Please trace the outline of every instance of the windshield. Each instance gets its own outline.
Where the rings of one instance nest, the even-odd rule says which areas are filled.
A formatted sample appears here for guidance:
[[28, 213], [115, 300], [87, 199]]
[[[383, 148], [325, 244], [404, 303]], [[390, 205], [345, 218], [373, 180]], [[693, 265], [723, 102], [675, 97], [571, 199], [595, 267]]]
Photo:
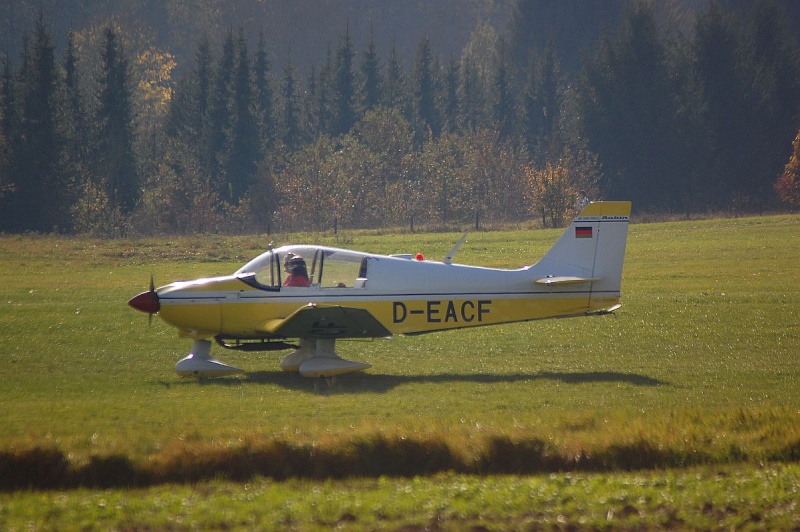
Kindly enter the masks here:
[[281, 272], [279, 256], [272, 249], [260, 255], [243, 266], [234, 273], [238, 276], [253, 275], [258, 284], [265, 287], [279, 288], [281, 285]]
[[290, 281], [284, 262], [301, 260], [306, 269], [310, 286], [324, 288], [340, 288], [363, 287], [366, 280], [366, 268], [367, 258], [365, 254], [341, 249], [306, 246], [284, 246], [264, 253], [253, 259], [234, 273], [239, 276], [253, 276], [256, 283], [266, 288], [278, 288]]

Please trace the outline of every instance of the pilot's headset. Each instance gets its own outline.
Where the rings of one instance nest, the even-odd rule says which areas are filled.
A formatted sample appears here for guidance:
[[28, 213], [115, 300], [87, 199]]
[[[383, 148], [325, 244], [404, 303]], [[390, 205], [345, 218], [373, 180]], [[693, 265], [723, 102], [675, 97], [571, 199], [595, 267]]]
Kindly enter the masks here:
[[300, 275], [307, 276], [306, 265], [304, 260], [301, 256], [293, 255], [290, 259], [285, 267], [287, 272], [293, 275]]

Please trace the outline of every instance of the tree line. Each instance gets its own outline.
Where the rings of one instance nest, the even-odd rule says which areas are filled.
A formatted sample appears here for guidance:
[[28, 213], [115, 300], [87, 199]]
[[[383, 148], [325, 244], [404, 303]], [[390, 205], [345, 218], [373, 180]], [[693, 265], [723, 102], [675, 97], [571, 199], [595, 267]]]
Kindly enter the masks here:
[[289, 56], [280, 68], [273, 65], [264, 35], [229, 30], [219, 47], [201, 37], [193, 56], [179, 70], [176, 56], [152, 46], [134, 46], [119, 22], [68, 37], [65, 51], [58, 58], [44, 16], [40, 16], [31, 35], [25, 36], [19, 60], [4, 57], [0, 90], [0, 231], [87, 232], [104, 235], [328, 229], [334, 223], [349, 227], [462, 225], [473, 220], [516, 221], [537, 218], [546, 226], [562, 224], [573, 213], [577, 197], [631, 199], [639, 210], [693, 213], [721, 209], [758, 211], [793, 201], [789, 161], [798, 127], [800, 76], [797, 48], [779, 1], [760, 1], [741, 9], [736, 3], [711, 2], [693, 21], [690, 33], [646, 2], [616, 2], [620, 22], [584, 47], [580, 63], [553, 38], [543, 44], [530, 38], [542, 0], [517, 0], [508, 29], [501, 33], [487, 23], [476, 27], [460, 56], [440, 57], [426, 38], [420, 40], [414, 60], [405, 65], [394, 47], [380, 51], [373, 39], [357, 51], [347, 30], [321, 54], [321, 62], [301, 75]]

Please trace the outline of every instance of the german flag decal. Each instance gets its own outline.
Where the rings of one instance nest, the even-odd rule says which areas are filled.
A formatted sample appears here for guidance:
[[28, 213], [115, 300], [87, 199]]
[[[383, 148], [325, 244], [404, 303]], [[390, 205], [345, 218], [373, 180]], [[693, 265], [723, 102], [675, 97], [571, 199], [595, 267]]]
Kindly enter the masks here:
[[593, 238], [593, 231], [591, 226], [582, 227], [577, 225], [575, 228], [575, 238]]

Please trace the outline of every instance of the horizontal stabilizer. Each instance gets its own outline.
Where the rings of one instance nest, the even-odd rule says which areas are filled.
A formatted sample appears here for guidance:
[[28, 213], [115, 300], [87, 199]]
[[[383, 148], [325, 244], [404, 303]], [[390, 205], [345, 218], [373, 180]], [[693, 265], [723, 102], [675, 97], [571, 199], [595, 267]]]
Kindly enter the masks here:
[[598, 277], [588, 278], [572, 276], [554, 276], [550, 277], [547, 277], [536, 280], [536, 284], [553, 285], [567, 285], [589, 283], [602, 280], [604, 277]]
[[391, 336], [391, 332], [384, 327], [374, 316], [364, 309], [338, 306], [327, 306], [311, 304], [302, 307], [284, 319], [270, 320], [255, 328], [259, 331], [286, 338], [319, 338], [324, 339], [347, 338], [375, 338]]

